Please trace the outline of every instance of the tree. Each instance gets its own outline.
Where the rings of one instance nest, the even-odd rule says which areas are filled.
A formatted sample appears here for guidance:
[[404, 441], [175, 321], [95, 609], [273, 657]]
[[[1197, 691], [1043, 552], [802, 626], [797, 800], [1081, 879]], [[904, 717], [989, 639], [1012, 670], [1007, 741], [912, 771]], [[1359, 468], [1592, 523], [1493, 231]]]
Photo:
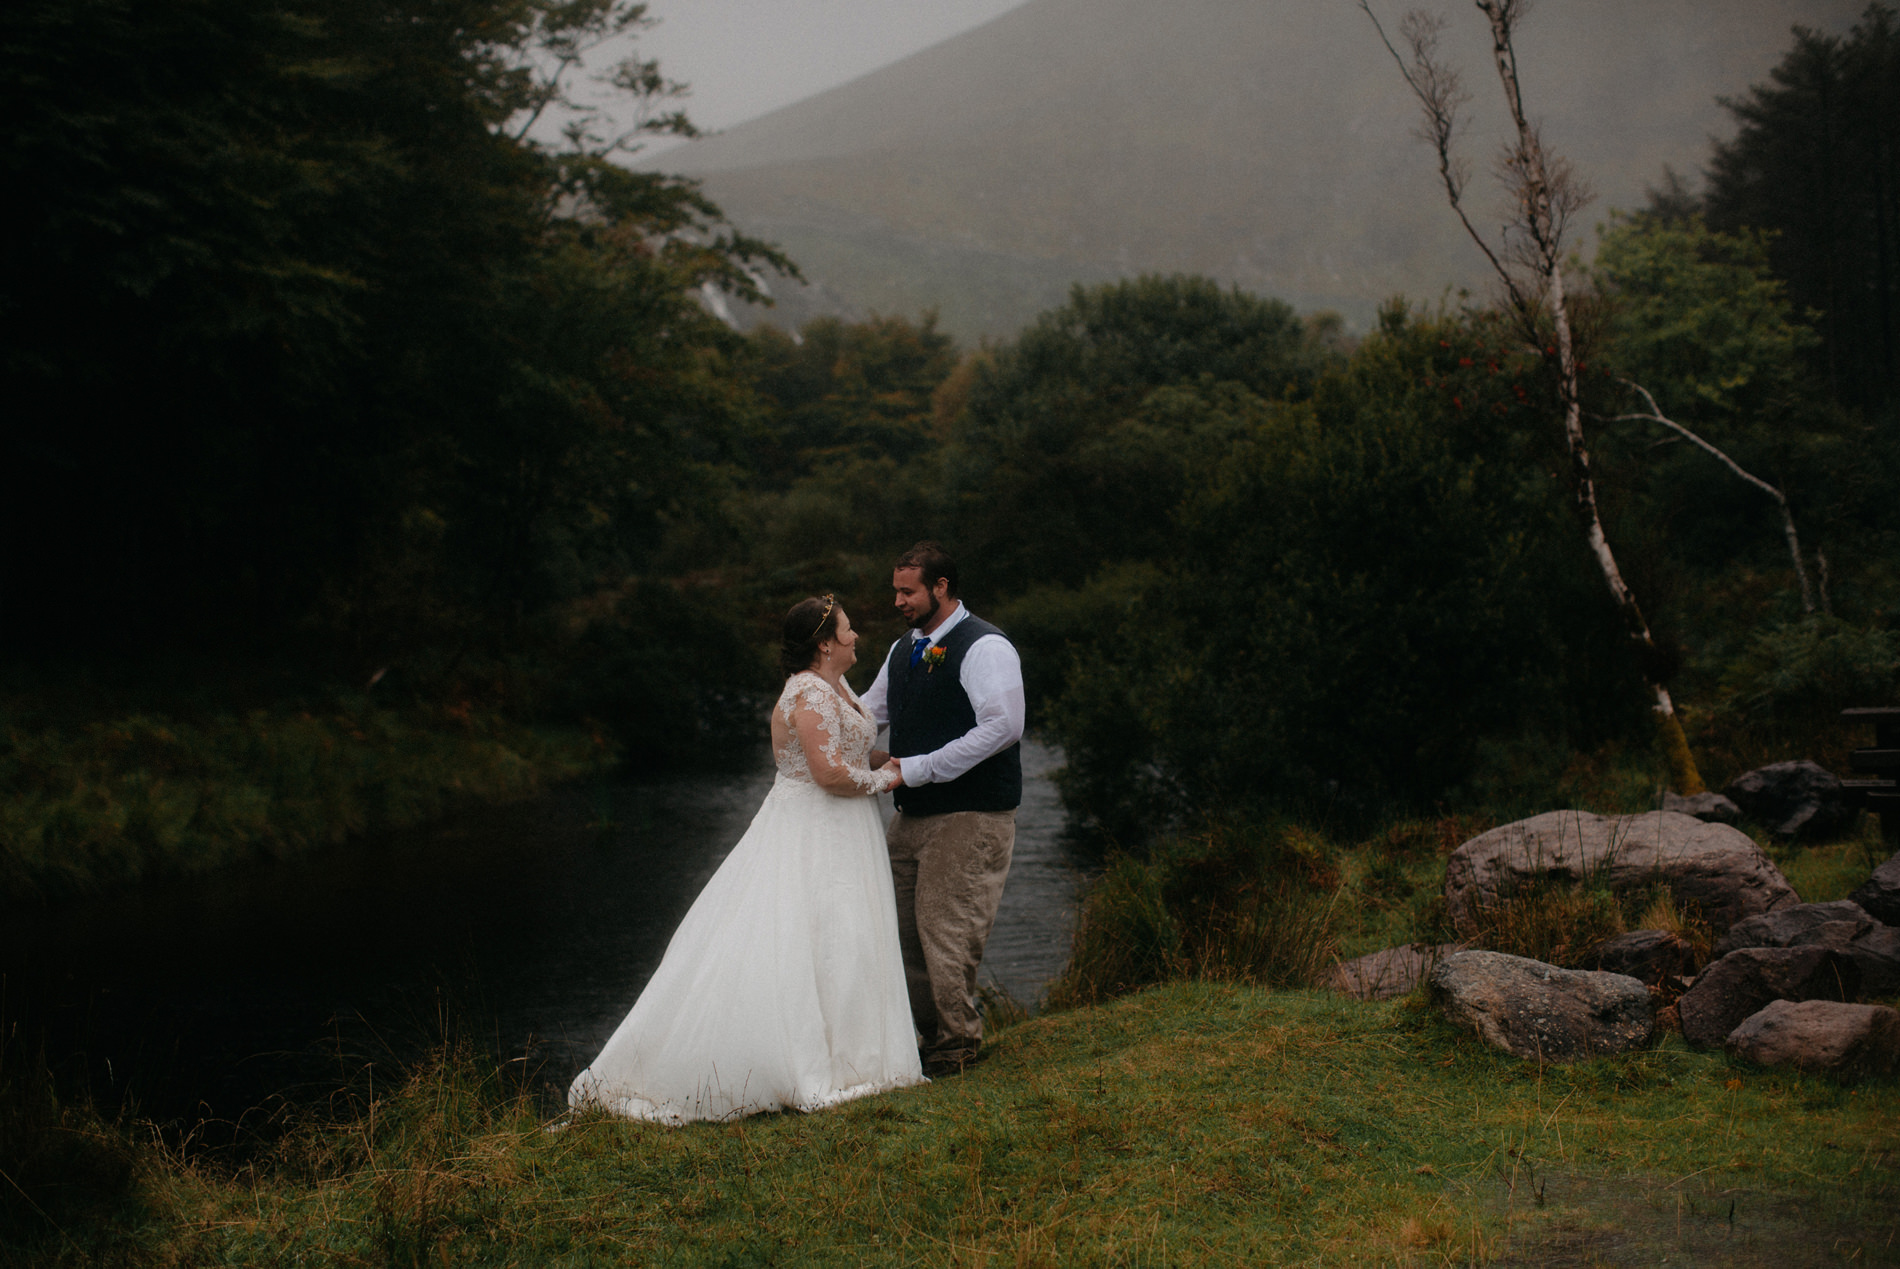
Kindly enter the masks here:
[[1796, 26], [1793, 47], [1771, 73], [1769, 83], [1722, 103], [1740, 124], [1734, 139], [1716, 144], [1709, 171], [1706, 211], [1711, 227], [1732, 232], [1748, 228], [1770, 232], [1767, 250], [1796, 310], [1818, 313], [1820, 367], [1839, 401], [1873, 411], [1891, 406], [1900, 390], [1900, 117], [1900, 20], [1893, 5], [1876, 0], [1845, 40]]
[[1487, 746], [1533, 747], [1547, 737], [1585, 745], [1640, 719], [1613, 618], [1598, 599], [1553, 476], [1564, 459], [1557, 437], [1531, 424], [1547, 413], [1536, 394], [1542, 358], [1522, 352], [1507, 323], [1492, 315], [1417, 320], [1391, 307], [1381, 328], [1302, 402], [1260, 402], [1215, 446], [1193, 451], [1181, 501], [1167, 517], [1171, 540], [1139, 594], [1099, 608], [1086, 626], [1072, 626], [1064, 693], [1048, 722], [1068, 753], [1064, 797], [1128, 847], [1184, 816], [1299, 812], [1357, 817], [1453, 799], [1468, 791]]
[[[1815, 611], [1815, 599], [1789, 499], [1783, 489], [1749, 472], [1709, 435], [1749, 442], [1771, 425], [1768, 417], [1785, 409], [1785, 397], [1796, 390], [1799, 355], [1815, 342], [1812, 332], [1792, 319], [1781, 283], [1770, 274], [1765, 238], [1760, 233], [1723, 234], [1710, 231], [1696, 213], [1672, 218], [1615, 218], [1603, 235], [1591, 274], [1611, 303], [1608, 352], [1619, 368], [1619, 386], [1640, 400], [1642, 409], [1609, 417], [1608, 422], [1645, 422], [1664, 427], [1712, 456], [1738, 478], [1767, 494], [1778, 505], [1804, 612]], [[1824, 576], [1819, 593], [1822, 608], [1829, 607]]]
[[569, 111], [560, 142], [538, 142], [528, 125], [570, 110], [566, 87], [599, 39], [639, 29], [645, 9], [621, 0], [448, 0], [444, 3], [197, 0], [28, 0], [0, 17], [0, 76], [17, 103], [6, 173], [26, 226], [8, 239], [0, 303], [11, 333], [4, 354], [14, 419], [0, 444], [0, 526], [13, 544], [4, 566], [12, 649], [130, 655], [147, 648], [272, 649], [303, 633], [325, 655], [384, 658], [420, 642], [518, 649], [557, 604], [641, 565], [706, 468], [736, 448], [736, 409], [707, 366], [736, 340], [701, 312], [692, 292], [705, 283], [752, 295], [751, 268], [784, 266], [779, 254], [734, 232], [694, 184], [615, 162], [646, 133], [689, 128], [671, 105], [678, 89], [637, 58], [607, 76], [647, 106], [632, 136], [603, 137], [586, 111]]
[[1565, 241], [1570, 219], [1587, 203], [1588, 194], [1566, 160], [1549, 153], [1525, 106], [1513, 40], [1529, 0], [1476, 0], [1490, 27], [1494, 60], [1513, 135], [1497, 162], [1500, 179], [1513, 209], [1500, 242], [1494, 247], [1473, 223], [1463, 203], [1469, 168], [1455, 149], [1461, 108], [1468, 102], [1456, 71], [1440, 59], [1437, 46], [1445, 22], [1419, 10], [1408, 14], [1399, 28], [1410, 59], [1393, 46], [1367, 0], [1360, 3], [1423, 109], [1422, 137], [1432, 146], [1448, 202], [1502, 284], [1506, 306], [1528, 347], [1544, 350], [1552, 375], [1555, 409], [1560, 418], [1568, 456], [1569, 479], [1576, 517], [1647, 681], [1674, 788], [1689, 796], [1705, 789], [1665, 681], [1667, 667], [1636, 597], [1628, 586], [1604, 532], [1582, 419], [1579, 361], [1566, 286]]
[[825, 316], [807, 323], [795, 337], [772, 325], [762, 325], [750, 336], [753, 358], [748, 368], [772, 418], [771, 427], [754, 442], [754, 464], [762, 473], [780, 477], [808, 472], [815, 461], [888, 457], [901, 462], [914, 458], [937, 440], [932, 431], [932, 395], [959, 363], [954, 338], [938, 330], [934, 312], [915, 324], [901, 317], [876, 317], [856, 324]]
[[[999, 593], [1019, 593], [1037, 583], [1077, 581], [1116, 561], [1152, 557], [1165, 539], [1167, 516], [1183, 492], [1186, 438], [1214, 417], [1247, 412], [1235, 395], [1269, 401], [1308, 394], [1328, 351], [1307, 339], [1303, 324], [1286, 303], [1221, 288], [1205, 277], [1147, 277], [1090, 288], [1076, 287], [1065, 305], [1043, 315], [1016, 340], [977, 365], [965, 408], [955, 422], [944, 457], [949, 498], [945, 535]], [[1177, 394], [1167, 406], [1151, 405], [1158, 393], [1184, 389], [1212, 408], [1185, 404]]]

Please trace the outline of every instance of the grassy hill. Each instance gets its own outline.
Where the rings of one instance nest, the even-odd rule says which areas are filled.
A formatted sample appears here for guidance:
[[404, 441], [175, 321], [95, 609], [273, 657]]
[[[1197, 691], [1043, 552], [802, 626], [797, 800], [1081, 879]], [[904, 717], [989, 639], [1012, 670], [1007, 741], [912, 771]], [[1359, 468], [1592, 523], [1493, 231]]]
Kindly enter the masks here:
[[[91, 1130], [92, 1188], [39, 1186], [41, 1212], [20, 1211], [14, 1263], [149, 1265], [259, 1264], [1118, 1265], [1685, 1263], [1778, 1266], [1894, 1260], [1900, 1139], [1888, 1084], [1848, 1088], [1813, 1078], [1745, 1069], [1672, 1040], [1663, 1047], [1563, 1068], [1519, 1062], [1454, 1033], [1415, 1004], [1369, 1005], [1330, 995], [1182, 982], [1099, 1007], [1040, 1017], [1004, 1032], [988, 1060], [961, 1077], [808, 1116], [777, 1115], [677, 1130], [591, 1118], [547, 1134], [530, 1099], [506, 1095], [491, 1066], [450, 1062], [392, 1088], [379, 1072], [375, 1101], [288, 1139], [276, 1161], [232, 1172], [162, 1163], [148, 1145], [112, 1167], [112, 1131]], [[77, 1123], [25, 1161], [46, 1165], [57, 1141], [76, 1180]]]
[[[944, 326], [964, 338], [1005, 335], [1064, 296], [1068, 285], [1147, 271], [1203, 273], [1310, 308], [1336, 308], [1362, 324], [1385, 295], [1437, 296], [1446, 286], [1482, 284], [1475, 254], [1443, 207], [1428, 153], [1411, 135], [1415, 112], [1392, 62], [1351, 0], [1033, 0], [995, 21], [851, 83], [655, 159], [656, 165], [698, 176], [741, 225], [786, 245], [815, 285], [789, 289], [775, 321], [826, 311], [855, 315], [941, 309]], [[1792, 23], [1843, 30], [1860, 6], [1853, 0], [1595, 0], [1540, 6], [1521, 31], [1526, 93], [1556, 143], [1601, 194], [1593, 213], [1636, 205], [1666, 163], [1693, 174], [1728, 119], [1715, 100], [1764, 77], [1788, 43]], [[1481, 178], [1502, 124], [1479, 17], [1466, 5], [1454, 9], [1451, 44], [1475, 101], [1467, 149]], [[1400, 8], [1380, 6], [1390, 28]]]

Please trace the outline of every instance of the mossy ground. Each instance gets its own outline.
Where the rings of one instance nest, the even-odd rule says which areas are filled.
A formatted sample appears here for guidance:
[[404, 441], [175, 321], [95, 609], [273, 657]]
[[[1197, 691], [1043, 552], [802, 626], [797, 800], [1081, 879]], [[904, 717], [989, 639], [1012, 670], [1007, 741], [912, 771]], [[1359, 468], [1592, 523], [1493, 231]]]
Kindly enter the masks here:
[[1035, 1018], [998, 1035], [986, 1060], [963, 1076], [809, 1116], [782, 1115], [674, 1130], [588, 1117], [550, 1134], [532, 1096], [507, 1093], [479, 1063], [446, 1061], [331, 1125], [291, 1135], [270, 1159], [239, 1173], [180, 1162], [146, 1146], [123, 1191], [21, 1226], [10, 1257], [18, 1264], [972, 1265], [1214, 1265], [1280, 1263], [1822, 1263], [1900, 1259], [1900, 1125], [1893, 1084], [1846, 1088], [1818, 1079], [1745, 1069], [1671, 1039], [1658, 1048], [1563, 1068], [1520, 1063], [1451, 1031], [1413, 1003], [1367, 1004], [1321, 993], [1177, 982], [1106, 1004]]

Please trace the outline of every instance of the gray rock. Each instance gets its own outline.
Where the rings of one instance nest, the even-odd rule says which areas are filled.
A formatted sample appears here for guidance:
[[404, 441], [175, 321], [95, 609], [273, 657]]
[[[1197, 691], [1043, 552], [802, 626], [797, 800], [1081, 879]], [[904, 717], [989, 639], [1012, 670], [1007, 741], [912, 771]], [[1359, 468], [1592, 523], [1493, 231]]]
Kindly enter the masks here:
[[1716, 960], [1741, 947], [1775, 947], [1818, 946], [1831, 948], [1851, 958], [1859, 972], [1859, 991], [1862, 996], [1879, 999], [1900, 994], [1900, 929], [1877, 922], [1850, 899], [1823, 904], [1806, 904], [1752, 917], [1734, 926], [1715, 948]]
[[1842, 947], [1874, 927], [1874, 920], [1854, 902], [1842, 900], [1827, 903], [1801, 904], [1750, 917], [1734, 925], [1715, 946], [1714, 959], [1719, 959], [1731, 951], [1746, 947], [1783, 947], [1812, 944]]
[[1733, 801], [1719, 793], [1706, 792], [1690, 796], [1685, 796], [1666, 791], [1663, 796], [1662, 810], [1690, 815], [1705, 822], [1736, 823], [1742, 818], [1742, 811]]
[[1900, 1069], [1900, 1011], [1884, 1007], [1815, 1000], [1799, 1002], [1776, 1000], [1738, 1024], [1724, 1044], [1729, 1055], [1769, 1067], [1789, 1067], [1848, 1080], [1889, 1075]]
[[1462, 948], [1461, 944], [1428, 945], [1416, 943], [1385, 949], [1335, 965], [1321, 980], [1321, 985], [1366, 1000], [1385, 1000], [1405, 995], [1445, 956]]
[[1623, 975], [1562, 969], [1536, 961], [1496, 952], [1462, 951], [1448, 956], [1431, 971], [1429, 980], [1435, 998], [1450, 1021], [1476, 1031], [1486, 1042], [1524, 1059], [1563, 1062], [1623, 1051], [1647, 1043], [1654, 1029], [1648, 990], [1640, 981]]
[[1890, 926], [1900, 926], [1900, 853], [1897, 853], [1876, 868], [1869, 881], [1852, 893], [1849, 898], [1876, 919]]
[[1718, 1046], [1743, 1021], [1775, 1000], [1851, 1000], [1858, 990], [1859, 969], [1847, 955], [1827, 946], [1805, 946], [1785, 948], [1745, 948], [1734, 951], [1708, 967], [1676, 1004], [1684, 1039], [1696, 1047]]
[[1863, 998], [1882, 999], [1900, 998], [1900, 928], [1886, 925], [1876, 925], [1850, 943], [1846, 950], [1860, 972], [1860, 994]]
[[1584, 968], [1630, 976], [1652, 987], [1670, 979], [1685, 979], [1694, 975], [1697, 967], [1694, 948], [1688, 941], [1669, 931], [1645, 929], [1617, 935], [1598, 943], [1587, 952], [1584, 959]]
[[1576, 881], [1596, 877], [1618, 891], [1666, 881], [1677, 900], [1696, 903], [1705, 917], [1720, 929], [1751, 915], [1797, 904], [1799, 897], [1760, 847], [1738, 829], [1667, 811], [1622, 817], [1602, 817], [1584, 811], [1551, 812], [1498, 827], [1461, 845], [1448, 860], [1444, 894], [1454, 927], [1464, 936], [1475, 932], [1479, 910], [1513, 888], [1540, 877]]
[[1770, 827], [1777, 836], [1821, 840], [1837, 837], [1851, 828], [1859, 813], [1858, 808], [1843, 803], [1841, 780], [1814, 762], [1802, 760], [1770, 764], [1746, 773], [1732, 781], [1723, 792], [1751, 818]]

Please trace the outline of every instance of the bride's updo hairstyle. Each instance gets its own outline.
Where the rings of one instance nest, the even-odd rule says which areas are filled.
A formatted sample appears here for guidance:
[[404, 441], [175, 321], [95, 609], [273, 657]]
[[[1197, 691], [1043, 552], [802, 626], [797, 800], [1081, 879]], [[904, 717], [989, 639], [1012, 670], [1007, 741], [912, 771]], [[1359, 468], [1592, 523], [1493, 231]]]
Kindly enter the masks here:
[[811, 667], [818, 654], [819, 644], [836, 636], [839, 609], [832, 595], [803, 599], [788, 611], [782, 623], [779, 665], [787, 678]]

